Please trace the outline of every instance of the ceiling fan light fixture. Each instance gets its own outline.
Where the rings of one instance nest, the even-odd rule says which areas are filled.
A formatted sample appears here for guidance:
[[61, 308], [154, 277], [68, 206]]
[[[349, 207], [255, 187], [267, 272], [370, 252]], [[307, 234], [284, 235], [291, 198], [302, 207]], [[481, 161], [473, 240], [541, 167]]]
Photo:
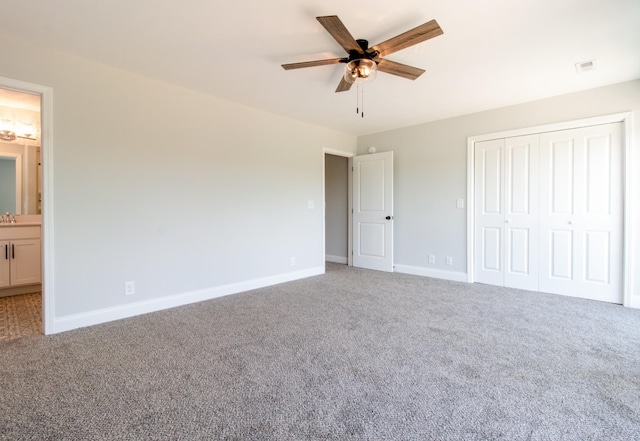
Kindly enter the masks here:
[[377, 65], [375, 61], [364, 58], [350, 61], [346, 64], [344, 78], [347, 83], [362, 83], [374, 80], [377, 74]]

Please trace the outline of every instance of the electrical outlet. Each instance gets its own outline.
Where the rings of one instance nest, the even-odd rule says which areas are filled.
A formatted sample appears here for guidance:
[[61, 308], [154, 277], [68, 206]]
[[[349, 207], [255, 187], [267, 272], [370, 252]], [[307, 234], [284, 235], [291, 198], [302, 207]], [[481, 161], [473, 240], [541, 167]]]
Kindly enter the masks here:
[[446, 258], [446, 264], [451, 266], [452, 264], [453, 266], [453, 261], [452, 257], [448, 256]]
[[457, 208], [464, 208], [464, 199], [460, 198], [458, 199], [457, 200]]
[[129, 281], [131, 282], [125, 282], [125, 295], [131, 295], [135, 294], [135, 282], [133, 281]]
[[434, 264], [436, 263], [436, 259], [435, 255], [430, 254], [428, 257], [428, 260], [429, 264]]
[[296, 259], [295, 257], [291, 257], [290, 261], [290, 265], [293, 266], [297, 265], [296, 264]]

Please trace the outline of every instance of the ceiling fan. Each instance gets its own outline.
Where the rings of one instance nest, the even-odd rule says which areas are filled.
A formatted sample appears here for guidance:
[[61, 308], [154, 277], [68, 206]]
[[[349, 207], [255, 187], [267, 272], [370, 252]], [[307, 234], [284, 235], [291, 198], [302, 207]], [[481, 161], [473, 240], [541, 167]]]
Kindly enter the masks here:
[[286, 70], [311, 67], [342, 63], [346, 63], [345, 74], [341, 80], [335, 92], [349, 91], [353, 83], [364, 82], [375, 78], [377, 70], [409, 79], [414, 80], [420, 76], [426, 70], [383, 59], [387, 55], [443, 34], [442, 30], [436, 20], [432, 20], [417, 27], [394, 37], [372, 47], [368, 47], [368, 40], [354, 39], [343, 23], [336, 15], [316, 17], [320, 23], [348, 54], [347, 58], [335, 58], [287, 64], [281, 66]]

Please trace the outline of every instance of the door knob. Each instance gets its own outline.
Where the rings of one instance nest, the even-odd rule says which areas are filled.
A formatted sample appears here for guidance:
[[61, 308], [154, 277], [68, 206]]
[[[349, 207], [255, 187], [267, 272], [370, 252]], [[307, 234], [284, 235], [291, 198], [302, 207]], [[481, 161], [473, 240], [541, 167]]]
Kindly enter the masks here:
[[386, 216], [385, 220], [386, 219], [387, 220], [391, 220], [391, 216]]

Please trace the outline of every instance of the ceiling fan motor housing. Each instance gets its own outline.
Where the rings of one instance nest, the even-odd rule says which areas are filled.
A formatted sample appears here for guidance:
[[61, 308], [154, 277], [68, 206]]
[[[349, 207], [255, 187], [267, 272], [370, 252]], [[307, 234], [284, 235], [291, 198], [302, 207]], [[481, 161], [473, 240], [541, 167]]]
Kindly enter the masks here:
[[368, 51], [369, 47], [368, 44], [368, 40], [362, 39], [357, 39], [356, 41], [362, 50], [362, 53], [355, 50], [349, 50], [349, 57], [343, 62], [347, 63], [354, 60], [365, 59], [375, 60], [378, 57], [379, 53], [378, 51]]

